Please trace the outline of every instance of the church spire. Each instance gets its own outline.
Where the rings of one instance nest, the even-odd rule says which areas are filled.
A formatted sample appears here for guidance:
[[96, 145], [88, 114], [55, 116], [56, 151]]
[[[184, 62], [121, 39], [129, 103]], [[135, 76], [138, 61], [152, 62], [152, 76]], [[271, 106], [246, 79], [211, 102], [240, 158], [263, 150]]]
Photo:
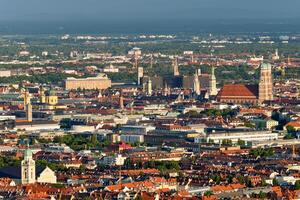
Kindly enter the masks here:
[[197, 69], [194, 75], [194, 82], [193, 89], [195, 94], [200, 95], [201, 93], [201, 89], [199, 79], [198, 71]]
[[215, 72], [215, 68], [213, 65], [211, 69], [211, 74], [209, 82], [209, 88], [208, 92], [210, 96], [214, 96], [217, 95], [216, 80]]

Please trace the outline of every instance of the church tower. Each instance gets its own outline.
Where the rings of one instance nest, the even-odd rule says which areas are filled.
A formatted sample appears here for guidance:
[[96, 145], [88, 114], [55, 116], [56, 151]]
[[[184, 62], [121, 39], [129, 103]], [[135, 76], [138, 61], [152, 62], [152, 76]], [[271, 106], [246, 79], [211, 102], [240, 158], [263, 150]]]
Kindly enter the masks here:
[[141, 79], [142, 79], [144, 75], [144, 71], [143, 67], [138, 67], [137, 70], [137, 84], [140, 85], [141, 83]]
[[172, 64], [173, 68], [173, 74], [174, 76], [178, 76], [181, 74], [179, 74], [178, 59], [179, 58], [175, 57]]
[[21, 180], [22, 184], [26, 184], [35, 183], [36, 181], [35, 163], [35, 162], [32, 157], [32, 152], [31, 150], [27, 148], [24, 153], [24, 159], [21, 163]]
[[208, 91], [210, 96], [214, 96], [217, 95], [216, 80], [215, 74], [215, 70], [214, 66], [212, 66], [210, 79], [209, 82], [209, 91]]
[[147, 96], [151, 96], [152, 94], [152, 82], [150, 78], [147, 83], [147, 89], [146, 94], [147, 92]]
[[198, 70], [196, 70], [196, 72], [194, 76], [193, 90], [195, 94], [200, 95], [201, 93], [201, 89], [200, 85], [199, 78]]
[[263, 103], [264, 101], [268, 101], [273, 100], [273, 87], [272, 72], [272, 68], [271, 64], [262, 63], [260, 67], [260, 73], [259, 92], [259, 103]]
[[42, 85], [39, 87], [39, 102], [41, 103], [45, 103], [46, 99], [45, 101], [45, 91]]
[[26, 119], [28, 122], [32, 122], [32, 117], [33, 119], [32, 114], [32, 105], [30, 101], [29, 102], [26, 106]]
[[23, 102], [24, 106], [24, 110], [26, 110], [26, 106], [30, 101], [30, 95], [28, 89], [26, 88], [23, 93], [23, 98], [24, 96], [23, 100], [24, 98]]
[[124, 110], [124, 99], [122, 90], [120, 91], [119, 102], [119, 108], [122, 110]]

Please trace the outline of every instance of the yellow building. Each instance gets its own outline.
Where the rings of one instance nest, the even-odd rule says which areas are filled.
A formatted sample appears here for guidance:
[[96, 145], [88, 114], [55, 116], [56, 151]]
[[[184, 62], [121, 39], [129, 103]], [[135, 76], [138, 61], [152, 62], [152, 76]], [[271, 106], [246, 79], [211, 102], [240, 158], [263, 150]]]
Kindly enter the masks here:
[[45, 99], [45, 103], [49, 105], [56, 105], [58, 102], [58, 96], [57, 96], [55, 91], [51, 89], [50, 89], [48, 93], [46, 94]]
[[65, 82], [65, 88], [66, 90], [79, 89], [77, 88], [84, 89], [106, 89], [110, 87], [111, 87], [111, 81], [107, 76], [106, 74], [100, 74], [96, 77], [80, 78], [77, 79], [72, 77], [67, 78], [67, 79]]
[[46, 109], [52, 110], [57, 109], [64, 109], [68, 107], [65, 105], [58, 104], [58, 97], [55, 90], [51, 89], [50, 90], [45, 92], [45, 91], [42, 86], [40, 86], [39, 93], [39, 101], [42, 107]]

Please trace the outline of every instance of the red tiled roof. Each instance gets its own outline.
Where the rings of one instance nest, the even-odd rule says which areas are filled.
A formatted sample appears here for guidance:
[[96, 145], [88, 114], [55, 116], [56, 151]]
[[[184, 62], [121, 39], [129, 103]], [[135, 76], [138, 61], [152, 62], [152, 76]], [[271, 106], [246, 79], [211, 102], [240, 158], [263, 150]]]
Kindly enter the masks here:
[[219, 185], [213, 186], [211, 187], [212, 191], [216, 192], [223, 191], [229, 191], [237, 189], [245, 188], [245, 185], [241, 184], [231, 184], [227, 185]]
[[218, 95], [220, 97], [238, 97], [257, 98], [258, 96], [258, 85], [252, 85], [234, 84], [227, 84], [229, 85], [224, 85], [222, 89], [220, 91]]
[[285, 127], [290, 126], [292, 126], [296, 128], [300, 127], [300, 122], [298, 121], [292, 121], [288, 123], [288, 125], [287, 123]]
[[130, 188], [128, 189], [140, 188], [138, 187], [149, 188], [153, 188], [154, 186], [154, 185], [152, 182], [148, 181], [142, 181], [144, 182], [139, 182], [127, 183], [115, 185], [110, 185], [105, 188], [106, 190], [111, 191], [118, 191], [124, 188], [125, 187]]

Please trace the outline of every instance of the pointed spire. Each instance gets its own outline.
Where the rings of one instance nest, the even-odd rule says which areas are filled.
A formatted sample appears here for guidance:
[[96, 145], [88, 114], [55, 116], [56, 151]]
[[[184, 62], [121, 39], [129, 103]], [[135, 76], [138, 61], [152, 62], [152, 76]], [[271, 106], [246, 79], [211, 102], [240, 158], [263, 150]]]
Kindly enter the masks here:
[[198, 71], [197, 69], [194, 75], [194, 84], [193, 89], [195, 94], [200, 95], [201, 91], [199, 79], [198, 72]]
[[215, 72], [215, 68], [213, 65], [211, 69], [211, 74], [209, 82], [209, 86], [208, 93], [209, 96], [213, 96], [217, 95], [216, 80]]

